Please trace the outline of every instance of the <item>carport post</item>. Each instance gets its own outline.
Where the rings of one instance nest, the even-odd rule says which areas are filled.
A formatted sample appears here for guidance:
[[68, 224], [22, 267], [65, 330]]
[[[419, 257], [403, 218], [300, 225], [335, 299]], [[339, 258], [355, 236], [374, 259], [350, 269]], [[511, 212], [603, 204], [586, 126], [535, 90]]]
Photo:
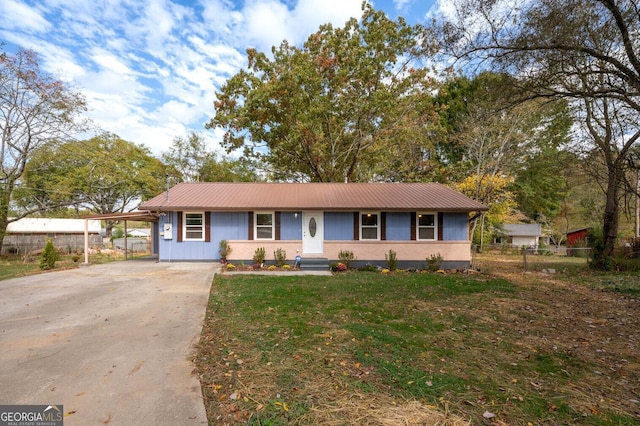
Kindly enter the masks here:
[[84, 235], [84, 250], [85, 264], [88, 265], [89, 263], [89, 249], [88, 228], [88, 219], [85, 218]]
[[125, 218], [124, 223], [124, 257], [126, 261], [127, 259], [128, 248], [127, 235], [128, 231], [127, 226], [127, 221]]

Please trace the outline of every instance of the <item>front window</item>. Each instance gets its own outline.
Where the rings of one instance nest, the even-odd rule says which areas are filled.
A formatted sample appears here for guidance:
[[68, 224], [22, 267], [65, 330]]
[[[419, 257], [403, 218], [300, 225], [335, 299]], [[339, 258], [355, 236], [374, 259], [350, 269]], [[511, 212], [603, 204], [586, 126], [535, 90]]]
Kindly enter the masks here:
[[379, 240], [379, 213], [366, 212], [361, 214], [361, 225], [360, 240]]
[[274, 229], [273, 222], [274, 214], [270, 212], [259, 212], [255, 214], [255, 231], [256, 239], [261, 240], [270, 240], [274, 239]]
[[184, 213], [184, 241], [204, 241], [204, 213]]
[[418, 213], [418, 240], [437, 240], [436, 227], [436, 215], [433, 213]]

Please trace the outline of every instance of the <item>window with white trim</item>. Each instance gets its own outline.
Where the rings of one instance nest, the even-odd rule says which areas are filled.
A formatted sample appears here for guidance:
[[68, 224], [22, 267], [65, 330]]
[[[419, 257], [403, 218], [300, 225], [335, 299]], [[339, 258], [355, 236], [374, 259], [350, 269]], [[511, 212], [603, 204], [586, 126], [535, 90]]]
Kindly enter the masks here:
[[379, 213], [375, 212], [364, 212], [360, 214], [360, 240], [380, 240], [380, 223], [379, 219], [380, 217]]
[[418, 213], [417, 218], [417, 240], [437, 240], [437, 215], [434, 213]]
[[183, 223], [183, 229], [184, 241], [205, 241], [205, 214], [201, 212], [197, 213], [193, 212], [184, 212]]
[[255, 235], [255, 240], [274, 240], [274, 212], [256, 212], [254, 217]]

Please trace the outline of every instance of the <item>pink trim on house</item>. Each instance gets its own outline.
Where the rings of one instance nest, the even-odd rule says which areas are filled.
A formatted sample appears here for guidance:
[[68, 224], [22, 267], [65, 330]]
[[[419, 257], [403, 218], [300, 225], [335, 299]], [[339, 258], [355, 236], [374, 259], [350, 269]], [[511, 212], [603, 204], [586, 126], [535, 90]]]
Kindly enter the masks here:
[[279, 248], [286, 251], [288, 262], [293, 263], [297, 254], [308, 258], [322, 257], [337, 261], [339, 250], [351, 250], [358, 260], [384, 262], [385, 256], [391, 250], [395, 250], [398, 261], [424, 261], [432, 255], [440, 254], [446, 261], [462, 261], [467, 262], [471, 261], [470, 242], [466, 241], [354, 241], [350, 240], [340, 241], [324, 241], [324, 253], [315, 255], [303, 255], [302, 250], [302, 240], [255, 241], [232, 240], [228, 241], [233, 250], [227, 261], [232, 262], [240, 260], [246, 261], [252, 259], [255, 251], [259, 246], [265, 248], [267, 262], [274, 260], [273, 252]]

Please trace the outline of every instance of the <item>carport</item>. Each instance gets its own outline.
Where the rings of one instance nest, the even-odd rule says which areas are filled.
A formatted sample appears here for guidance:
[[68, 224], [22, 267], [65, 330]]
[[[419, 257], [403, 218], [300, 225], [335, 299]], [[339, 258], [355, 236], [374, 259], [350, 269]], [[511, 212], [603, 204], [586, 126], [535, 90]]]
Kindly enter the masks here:
[[[89, 248], [88, 225], [88, 220], [102, 220], [123, 221], [124, 225], [124, 252], [125, 260], [127, 260], [128, 251], [127, 238], [127, 221], [138, 221], [156, 223], [158, 222], [158, 215], [149, 211], [134, 211], [132, 212], [114, 213], [93, 215], [85, 216], [84, 249], [85, 259], [84, 264], [89, 265]], [[152, 226], [151, 229], [151, 238], [152, 244], [151, 255], [158, 255], [158, 244], [156, 227]]]

